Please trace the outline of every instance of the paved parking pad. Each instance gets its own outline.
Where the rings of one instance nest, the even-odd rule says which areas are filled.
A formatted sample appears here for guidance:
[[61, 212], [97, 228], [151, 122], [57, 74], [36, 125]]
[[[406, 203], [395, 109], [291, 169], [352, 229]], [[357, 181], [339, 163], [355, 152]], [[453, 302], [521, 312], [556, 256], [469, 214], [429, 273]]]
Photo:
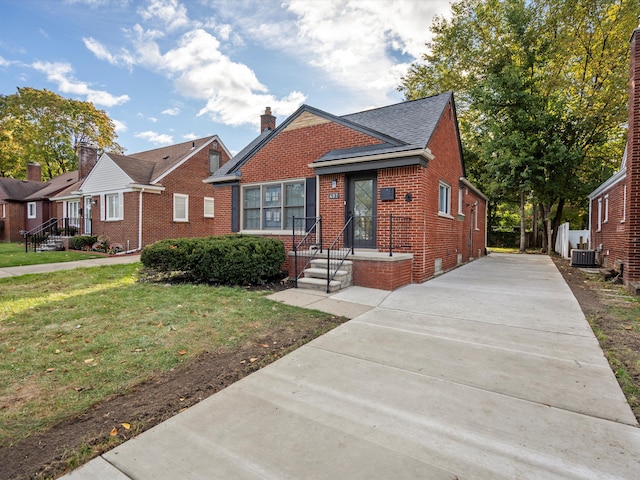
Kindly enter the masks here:
[[[345, 324], [69, 474], [70, 479], [96, 478], [97, 472], [113, 472], [104, 478], [159, 479], [448, 479], [568, 479], [640, 478], [640, 429], [575, 298], [548, 256], [490, 255], [423, 284], [406, 287], [391, 293], [347, 289], [337, 295], [309, 300], [309, 308], [333, 308], [341, 304], [357, 304], [359, 291], [367, 309]], [[305, 304], [303, 297], [292, 292], [292, 303]], [[287, 302], [285, 292], [276, 299]]]

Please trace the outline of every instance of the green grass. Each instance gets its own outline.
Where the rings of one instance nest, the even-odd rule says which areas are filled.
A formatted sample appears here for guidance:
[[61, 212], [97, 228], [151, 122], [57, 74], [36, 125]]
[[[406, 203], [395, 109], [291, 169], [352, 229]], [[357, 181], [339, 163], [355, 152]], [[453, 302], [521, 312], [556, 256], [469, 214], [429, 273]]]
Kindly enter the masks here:
[[121, 392], [161, 371], [166, 371], [203, 353], [227, 346], [233, 348], [275, 328], [330, 315], [291, 307], [265, 299], [265, 292], [249, 291], [245, 289], [184, 284], [169, 285], [136, 282], [140, 263], [133, 264], [91, 268], [74, 271], [0, 279], [0, 446], [6, 446], [86, 410], [93, 404], [117, 392]]
[[0, 243], [0, 268], [41, 264], [48, 263], [55, 263], [104, 257], [103, 254], [87, 252], [75, 251], [27, 252], [26, 253], [24, 244], [10, 243]]

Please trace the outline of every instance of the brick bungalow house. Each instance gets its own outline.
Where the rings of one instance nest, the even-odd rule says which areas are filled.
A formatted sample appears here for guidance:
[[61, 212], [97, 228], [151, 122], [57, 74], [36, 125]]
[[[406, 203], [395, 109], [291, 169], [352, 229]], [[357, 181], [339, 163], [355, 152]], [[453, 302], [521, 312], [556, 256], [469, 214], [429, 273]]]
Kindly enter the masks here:
[[[290, 251], [294, 248], [293, 217], [304, 219], [304, 229], [309, 230], [317, 217], [321, 217], [321, 231], [315, 231], [324, 249], [336, 239], [338, 244], [351, 243], [355, 248], [349, 259], [353, 264], [353, 284], [391, 290], [410, 283], [419, 283], [486, 253], [486, 197], [466, 179], [453, 94], [448, 93], [342, 116], [338, 116], [304, 105], [277, 127], [269, 107], [261, 117], [261, 134], [205, 182], [212, 185], [211, 195], [215, 198], [217, 220], [214, 226], [214, 235], [235, 232], [273, 236], [282, 240]], [[290, 259], [288, 270], [291, 276], [299, 271]]]
[[622, 271], [624, 284], [628, 289], [636, 294], [640, 293], [640, 43], [640, 28], [636, 28], [631, 36], [630, 49], [630, 79], [628, 123], [628, 139], [620, 170], [589, 195], [590, 209], [590, 244], [597, 252], [599, 263], [605, 267]]
[[164, 238], [191, 237], [204, 236], [213, 234], [216, 217], [214, 202], [210, 189], [201, 182], [224, 165], [232, 155], [216, 135], [170, 146], [128, 155], [103, 153], [98, 160], [96, 150], [82, 145], [79, 155], [79, 166], [82, 173], [80, 181], [61, 192], [52, 199], [57, 205], [57, 216], [64, 218], [76, 212], [80, 213], [83, 233], [107, 237], [110, 245], [117, 245], [125, 251], [140, 250], [143, 246]]
[[41, 181], [41, 166], [36, 163], [28, 163], [27, 168], [27, 179], [23, 180], [8, 178], [0, 178], [0, 241], [7, 242], [19, 242], [25, 240], [21, 231], [28, 231], [37, 227], [55, 216], [53, 207], [48, 197], [56, 194], [66, 188], [77, 180], [78, 172], [67, 172], [46, 182]]

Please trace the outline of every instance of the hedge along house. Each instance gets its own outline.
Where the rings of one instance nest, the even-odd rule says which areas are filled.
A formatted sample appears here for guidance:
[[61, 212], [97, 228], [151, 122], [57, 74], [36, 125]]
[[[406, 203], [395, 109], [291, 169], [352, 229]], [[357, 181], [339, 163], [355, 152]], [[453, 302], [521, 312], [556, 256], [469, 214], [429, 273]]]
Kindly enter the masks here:
[[[298, 243], [303, 238], [299, 231], [311, 232], [312, 241], [301, 245], [321, 257], [331, 248], [348, 250], [347, 261], [353, 262], [352, 280], [355, 285], [392, 290], [406, 284], [421, 282], [486, 253], [486, 197], [466, 179], [453, 95], [449, 93], [342, 116], [336, 116], [309, 106], [302, 106], [277, 128], [269, 107], [262, 118], [260, 135], [222, 168], [204, 181], [213, 185], [218, 215], [226, 217], [226, 222], [216, 222], [215, 234], [235, 232], [274, 236], [282, 239], [289, 250], [300, 250]], [[294, 262], [291, 253], [288, 268], [291, 277], [302, 275], [303, 262]], [[299, 219], [294, 228], [294, 217]]]
[[[213, 234], [216, 218], [214, 201], [210, 189], [201, 182], [228, 162], [231, 154], [215, 135], [170, 146], [128, 155], [105, 153], [96, 161], [84, 179], [55, 197], [59, 214], [78, 209], [82, 213], [83, 233], [106, 237], [110, 246], [127, 251], [135, 251], [157, 240], [169, 238], [205, 236]], [[87, 166], [92, 164], [90, 146], [78, 156], [86, 159]]]

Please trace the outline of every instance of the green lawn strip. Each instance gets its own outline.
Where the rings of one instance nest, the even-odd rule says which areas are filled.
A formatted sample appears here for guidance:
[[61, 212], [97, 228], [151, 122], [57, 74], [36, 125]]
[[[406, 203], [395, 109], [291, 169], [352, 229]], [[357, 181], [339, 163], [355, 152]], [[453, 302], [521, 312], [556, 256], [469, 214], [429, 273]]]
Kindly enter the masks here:
[[95, 258], [101, 258], [106, 255], [93, 252], [74, 251], [72, 250], [62, 251], [34, 252], [33, 251], [25, 252], [24, 244], [8, 243], [0, 243], [0, 268], [41, 264], [48, 263], [56, 263], [90, 259]]
[[248, 291], [242, 288], [212, 287], [207, 285], [138, 283], [136, 279], [140, 263], [19, 277], [0, 280], [0, 445], [8, 445], [64, 419], [85, 411], [93, 404], [117, 392], [121, 392], [161, 371], [166, 371], [205, 352], [251, 340], [277, 326], [330, 315], [291, 307], [268, 300], [263, 292]]

